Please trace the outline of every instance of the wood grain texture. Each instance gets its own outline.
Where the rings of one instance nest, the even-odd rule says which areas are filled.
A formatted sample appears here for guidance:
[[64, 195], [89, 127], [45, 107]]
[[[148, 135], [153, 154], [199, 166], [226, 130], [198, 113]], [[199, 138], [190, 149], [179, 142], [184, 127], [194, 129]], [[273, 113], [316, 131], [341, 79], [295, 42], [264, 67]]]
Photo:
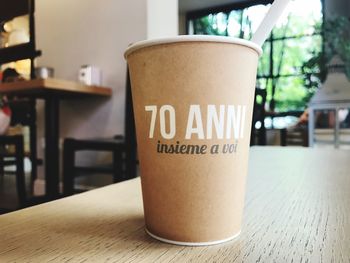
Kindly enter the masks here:
[[37, 79], [22, 81], [7, 83], [0, 84], [0, 93], [7, 94], [15, 93], [17, 94], [38, 93], [44, 91], [50, 91], [59, 93], [82, 94], [90, 95], [111, 96], [112, 92], [110, 88], [105, 87], [93, 86], [89, 86], [76, 82], [58, 79], [49, 78], [47, 79]]
[[350, 151], [297, 148], [253, 147], [251, 151], [244, 220], [242, 233], [236, 240], [220, 245], [205, 247], [184, 247], [165, 244], [148, 237], [143, 230], [143, 222], [141, 192], [139, 179], [132, 180], [9, 214], [0, 216], [0, 262], [350, 262]]

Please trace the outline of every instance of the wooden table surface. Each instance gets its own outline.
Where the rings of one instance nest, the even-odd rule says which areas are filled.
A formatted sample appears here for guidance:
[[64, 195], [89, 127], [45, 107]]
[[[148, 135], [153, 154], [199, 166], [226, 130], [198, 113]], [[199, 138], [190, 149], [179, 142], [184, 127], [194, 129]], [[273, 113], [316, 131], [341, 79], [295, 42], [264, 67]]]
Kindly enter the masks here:
[[253, 147], [251, 151], [243, 229], [238, 239], [224, 244], [205, 247], [185, 247], [165, 244], [148, 237], [143, 230], [143, 220], [140, 184], [139, 179], [132, 180], [9, 214], [0, 216], [0, 262], [350, 262], [350, 151], [297, 148]]
[[96, 86], [89, 86], [76, 82], [59, 79], [47, 78], [49, 79], [37, 79], [5, 83], [0, 84], [0, 93], [20, 95], [36, 94], [40, 97], [46, 92], [54, 92], [62, 94], [67, 93], [67, 95], [72, 96], [75, 94], [82, 95], [90, 95], [111, 96], [112, 92], [111, 88]]

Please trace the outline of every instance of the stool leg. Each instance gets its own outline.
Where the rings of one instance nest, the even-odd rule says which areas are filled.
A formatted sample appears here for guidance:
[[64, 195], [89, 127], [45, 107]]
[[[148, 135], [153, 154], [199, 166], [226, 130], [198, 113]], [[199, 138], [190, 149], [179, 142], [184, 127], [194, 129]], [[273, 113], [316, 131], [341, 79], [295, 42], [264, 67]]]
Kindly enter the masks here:
[[281, 142], [280, 145], [283, 146], [287, 146], [287, 129], [281, 129], [280, 132], [280, 138]]
[[65, 196], [73, 195], [74, 193], [74, 174], [75, 156], [75, 152], [74, 148], [70, 142], [66, 140], [64, 143], [63, 152], [63, 192]]
[[124, 176], [123, 175], [123, 166], [122, 168], [123, 160], [122, 152], [121, 150], [117, 150], [113, 152], [113, 183], [116, 183], [125, 180]]
[[0, 176], [3, 176], [4, 174], [4, 160], [3, 162], [4, 157], [0, 157]]
[[27, 199], [26, 196], [25, 176], [24, 171], [24, 152], [23, 137], [18, 137], [18, 142], [17, 140], [15, 144], [15, 148], [16, 154], [15, 152], [16, 164], [16, 183], [17, 191], [19, 202], [20, 207], [25, 207]]
[[37, 178], [37, 157], [33, 157], [37, 154], [33, 154], [33, 156], [31, 152], [30, 162], [31, 160], [31, 184], [34, 185], [34, 183]]
[[31, 176], [31, 182], [34, 186], [34, 182], [37, 178], [37, 133], [36, 114], [36, 101], [35, 100], [31, 101], [32, 108], [31, 109], [32, 122], [30, 126], [30, 130], [29, 132], [30, 140], [29, 138], [30, 144], [30, 158], [32, 167]]

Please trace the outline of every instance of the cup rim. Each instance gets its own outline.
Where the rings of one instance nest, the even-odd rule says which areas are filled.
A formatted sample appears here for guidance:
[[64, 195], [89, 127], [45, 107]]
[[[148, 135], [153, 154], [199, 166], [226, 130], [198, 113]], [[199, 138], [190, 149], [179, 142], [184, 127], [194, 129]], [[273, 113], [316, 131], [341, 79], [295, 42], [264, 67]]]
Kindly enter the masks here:
[[251, 41], [243, 39], [232, 37], [224, 36], [202, 35], [178, 35], [180, 36], [171, 37], [157, 38], [146, 40], [139, 41], [130, 45], [123, 54], [126, 59], [133, 52], [139, 49], [147, 47], [159, 45], [164, 44], [184, 42], [208, 42], [229, 43], [236, 44], [249, 47], [256, 51], [260, 57], [262, 54], [262, 48], [257, 44]]

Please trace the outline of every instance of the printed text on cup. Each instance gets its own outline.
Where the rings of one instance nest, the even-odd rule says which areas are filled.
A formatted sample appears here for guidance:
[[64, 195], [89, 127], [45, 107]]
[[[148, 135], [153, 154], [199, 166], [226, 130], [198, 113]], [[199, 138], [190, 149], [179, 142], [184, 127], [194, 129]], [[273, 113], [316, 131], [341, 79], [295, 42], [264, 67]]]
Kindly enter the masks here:
[[[158, 130], [160, 137], [157, 144], [157, 153], [188, 154], [204, 154], [209, 153], [213, 154], [224, 153], [232, 153], [237, 151], [238, 140], [244, 138], [244, 133], [246, 114], [246, 105], [207, 105], [206, 107], [199, 105], [190, 105], [188, 108], [187, 118], [185, 126], [185, 130], [183, 134], [178, 134], [177, 128], [176, 109], [171, 105], [164, 105], [160, 106], [154, 105], [146, 105], [144, 111], [151, 113], [150, 117], [149, 131], [148, 135], [149, 139], [154, 139], [155, 131]], [[234, 140], [234, 143], [218, 145], [214, 144], [210, 146], [206, 144], [196, 145], [187, 143], [194, 139], [203, 140], [208, 140], [209, 143], [211, 139], [228, 140]], [[177, 137], [176, 143], [170, 145], [160, 141], [161, 140], [169, 141]], [[180, 144], [180, 140], [186, 142]]]

